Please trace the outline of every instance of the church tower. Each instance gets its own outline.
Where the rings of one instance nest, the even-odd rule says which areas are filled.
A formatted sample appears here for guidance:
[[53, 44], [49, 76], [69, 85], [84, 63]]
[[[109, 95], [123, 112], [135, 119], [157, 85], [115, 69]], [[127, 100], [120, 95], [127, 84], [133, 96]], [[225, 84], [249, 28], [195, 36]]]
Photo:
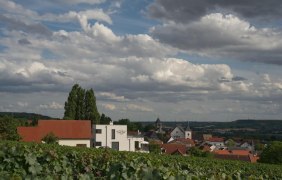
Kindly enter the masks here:
[[159, 118], [160, 117], [158, 117], [155, 123], [155, 128], [157, 129], [161, 128], [162, 124]]
[[190, 138], [188, 139], [192, 139], [192, 129], [191, 131], [189, 124], [189, 120], [187, 123], [187, 126], [185, 130], [185, 139]]

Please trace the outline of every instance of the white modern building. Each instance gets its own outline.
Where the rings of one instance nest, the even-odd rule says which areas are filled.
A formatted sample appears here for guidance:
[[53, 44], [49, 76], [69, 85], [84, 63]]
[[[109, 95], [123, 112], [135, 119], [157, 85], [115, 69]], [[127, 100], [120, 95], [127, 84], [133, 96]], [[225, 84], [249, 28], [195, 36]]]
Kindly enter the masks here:
[[148, 146], [148, 142], [144, 141], [144, 137], [138, 136], [128, 136], [127, 133], [127, 125], [114, 125], [111, 121], [110, 124], [106, 125], [93, 125], [93, 147], [97, 148], [102, 147], [108, 147], [116, 150], [123, 151], [146, 151], [146, 147]]

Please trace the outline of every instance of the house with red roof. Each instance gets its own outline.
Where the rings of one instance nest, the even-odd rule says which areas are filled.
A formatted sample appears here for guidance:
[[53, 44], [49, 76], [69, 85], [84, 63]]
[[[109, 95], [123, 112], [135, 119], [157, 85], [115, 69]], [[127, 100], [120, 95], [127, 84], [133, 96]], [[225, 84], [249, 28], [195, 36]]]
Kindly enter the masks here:
[[188, 138], [178, 138], [180, 139], [176, 139], [169, 142], [169, 144], [181, 144], [186, 146], [187, 147], [191, 147], [195, 146], [195, 144], [193, 140]]
[[220, 159], [233, 160], [237, 160], [250, 162], [255, 163], [259, 158], [259, 157], [251, 153], [253, 152], [246, 150], [216, 150], [212, 152], [214, 153], [214, 157]]
[[37, 126], [33, 127], [18, 127], [17, 130], [18, 134], [21, 136], [21, 140], [25, 142], [36, 142], [40, 143], [42, 142], [42, 138], [46, 136], [48, 133], [52, 133], [58, 138], [58, 142], [60, 145], [73, 146], [79, 146], [90, 147], [91, 143], [92, 134], [91, 131], [91, 121], [87, 120], [39, 120]]
[[187, 149], [185, 145], [181, 144], [162, 144], [160, 145], [162, 153], [168, 154], [171, 155], [176, 155], [174, 154], [181, 155], [186, 155], [186, 153]]
[[212, 137], [205, 141], [207, 144], [216, 146], [217, 147], [221, 147], [225, 146], [224, 141], [224, 139], [219, 137]]

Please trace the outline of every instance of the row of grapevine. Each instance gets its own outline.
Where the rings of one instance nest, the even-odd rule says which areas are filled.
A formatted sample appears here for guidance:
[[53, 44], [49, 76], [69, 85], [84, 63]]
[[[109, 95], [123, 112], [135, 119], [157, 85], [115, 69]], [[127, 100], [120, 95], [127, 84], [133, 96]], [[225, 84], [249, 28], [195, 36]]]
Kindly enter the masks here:
[[7, 142], [0, 142], [0, 177], [16, 179], [92, 179], [96, 178], [107, 179], [282, 179], [282, 166], [263, 164], [253, 164], [236, 161], [228, 161], [203, 158], [196, 158], [177, 156], [158, 155], [127, 152], [119, 152], [106, 149], [94, 149], [41, 144], [17, 142]]

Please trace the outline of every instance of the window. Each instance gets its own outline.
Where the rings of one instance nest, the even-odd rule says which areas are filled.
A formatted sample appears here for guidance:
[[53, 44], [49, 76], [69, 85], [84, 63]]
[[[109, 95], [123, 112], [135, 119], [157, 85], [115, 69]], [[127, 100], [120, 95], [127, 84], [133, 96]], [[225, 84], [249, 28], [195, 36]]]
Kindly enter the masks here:
[[135, 149], [140, 149], [139, 145], [139, 141], [135, 141]]
[[95, 130], [96, 134], [101, 134], [102, 132], [102, 130], [101, 129], [97, 129]]
[[77, 147], [87, 147], [87, 145], [85, 144], [76, 144]]
[[115, 129], [112, 129], [112, 139], [115, 139]]
[[97, 142], [96, 141], [95, 146], [102, 146], [102, 143], [101, 142]]
[[119, 142], [112, 142], [112, 149], [117, 150], [119, 150]]

